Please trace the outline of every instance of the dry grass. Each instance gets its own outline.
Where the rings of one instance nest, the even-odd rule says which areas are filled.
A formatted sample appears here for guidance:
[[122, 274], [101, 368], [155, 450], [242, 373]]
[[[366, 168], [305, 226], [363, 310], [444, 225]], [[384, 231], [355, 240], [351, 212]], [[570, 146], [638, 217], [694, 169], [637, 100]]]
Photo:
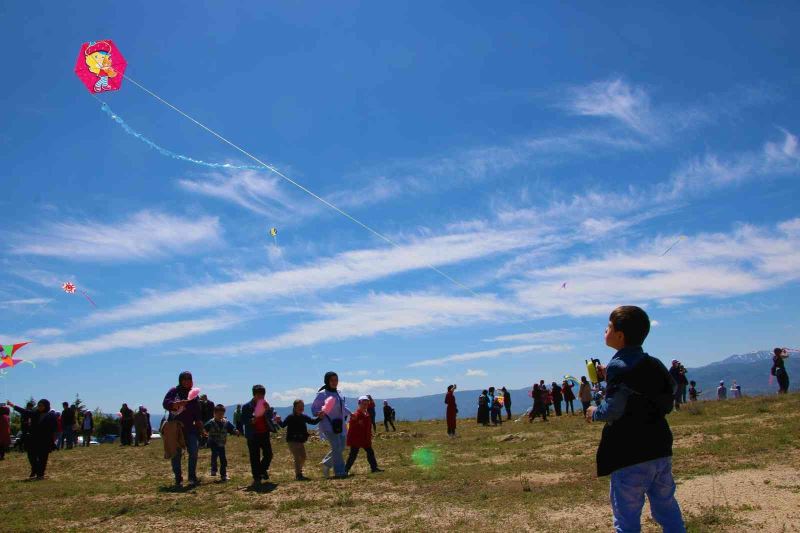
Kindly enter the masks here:
[[[171, 488], [171, 471], [158, 443], [145, 448], [122, 448], [111, 445], [53, 453], [46, 482], [24, 482], [28, 469], [26, 458], [13, 452], [0, 466], [0, 509], [3, 531], [99, 530], [128, 531], [242, 531], [256, 529], [356, 531], [473, 531], [479, 529], [590, 531], [609, 531], [611, 523], [606, 480], [594, 476], [594, 455], [601, 425], [587, 425], [579, 416], [565, 416], [546, 423], [507, 423], [500, 427], [477, 427], [472, 419], [460, 421], [458, 440], [447, 439], [443, 421], [400, 423], [397, 434], [379, 434], [374, 444], [383, 474], [370, 475], [364, 457], [360, 457], [349, 480], [321, 480], [316, 465], [327, 450], [318, 440], [308, 443], [309, 462], [306, 474], [314, 480], [304, 483], [294, 482], [290, 456], [282, 440], [272, 442], [275, 453], [269, 487], [255, 492], [249, 486], [249, 466], [244, 440], [231, 437], [228, 451], [230, 483], [215, 483], [208, 475], [209, 451], [201, 450], [200, 463], [205, 482], [197, 488], [177, 492]], [[787, 531], [800, 530], [800, 486], [796, 474], [800, 461], [800, 395], [776, 398], [704, 403], [703, 408], [672, 414], [669, 419], [675, 434], [675, 474], [679, 484], [679, 497], [691, 531]], [[422, 445], [438, 451], [438, 463], [424, 470], [412, 462], [412, 451]], [[645, 531], [657, 531], [655, 525], [645, 520]]]

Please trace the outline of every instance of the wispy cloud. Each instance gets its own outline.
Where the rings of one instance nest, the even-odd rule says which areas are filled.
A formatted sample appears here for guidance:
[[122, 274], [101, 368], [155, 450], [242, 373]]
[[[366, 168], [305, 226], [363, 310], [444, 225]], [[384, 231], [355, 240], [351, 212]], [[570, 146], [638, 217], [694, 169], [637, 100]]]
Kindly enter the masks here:
[[[515, 281], [510, 284], [521, 304], [538, 316], [566, 315], [579, 316], [605, 314], [618, 305], [625, 303], [672, 305], [682, 304], [697, 298], [725, 298], [771, 290], [800, 278], [796, 265], [800, 264], [800, 232], [795, 231], [797, 218], [771, 228], [743, 225], [728, 233], [701, 234], [689, 237], [665, 257], [657, 253], [677, 237], [666, 236], [653, 241], [647, 241], [625, 250], [617, 250], [597, 258], [577, 258], [563, 265], [528, 272], [526, 281]], [[560, 290], [558, 280], [570, 279], [568, 291]]]
[[467, 370], [465, 374], [466, 377], [487, 377], [488, 375], [486, 371], [478, 369], [467, 369]]
[[55, 337], [63, 335], [65, 332], [65, 330], [58, 328], [39, 328], [37, 329], [32, 329], [27, 331], [24, 336], [27, 338], [31, 338], [33, 339], [47, 337]]
[[521, 311], [513, 305], [489, 296], [477, 298], [473, 297], [454, 297], [424, 293], [406, 294], [373, 294], [363, 299], [347, 304], [326, 304], [313, 311], [317, 319], [297, 325], [289, 332], [261, 340], [227, 346], [225, 350], [227, 354], [247, 354], [334, 342], [392, 332], [420, 332], [438, 328], [460, 326], [478, 322], [489, 323], [508, 318]]
[[252, 170], [237, 170], [224, 173], [212, 173], [201, 179], [182, 179], [178, 181], [179, 186], [189, 192], [222, 200], [238, 205], [243, 208], [256, 213], [274, 218], [284, 218], [290, 215], [295, 216], [317, 209], [313, 204], [313, 200], [304, 201], [295, 193], [289, 191], [288, 186], [281, 179], [265, 173]]
[[389, 179], [383, 176], [379, 176], [371, 180], [371, 184], [355, 189], [343, 189], [328, 195], [326, 199], [338, 207], [343, 208], [355, 208], [380, 203], [396, 197], [402, 193], [404, 188], [403, 183], [398, 181]]
[[21, 306], [42, 305], [54, 301], [50, 298], [29, 298], [25, 299], [16, 299], [0, 301], [0, 308], [12, 307], [17, 306]]
[[545, 341], [556, 341], [574, 338], [577, 332], [572, 329], [553, 329], [551, 330], [546, 330], [533, 332], [529, 332], [517, 334], [505, 335], [484, 339], [483, 342], [522, 342]]
[[165, 342], [227, 329], [241, 322], [240, 318], [229, 316], [219, 316], [203, 319], [156, 323], [135, 328], [123, 329], [89, 339], [79, 341], [32, 345], [27, 354], [34, 360], [59, 359], [112, 351], [117, 349], [130, 348], [140, 349], [144, 347], [154, 346]]
[[[338, 391], [355, 396], [366, 394], [375, 395], [379, 393], [402, 391], [407, 391], [422, 387], [424, 384], [420, 379], [398, 379], [394, 380], [378, 379], [365, 379], [365, 380], [353, 382], [345, 381], [339, 381]], [[317, 392], [317, 388], [307, 387], [300, 387], [272, 393], [269, 396], [276, 401], [281, 402], [290, 402], [296, 399], [300, 399], [309, 400], [315, 396]]]
[[562, 104], [572, 113], [585, 116], [606, 117], [616, 119], [637, 132], [650, 135], [654, 132], [657, 126], [651, 110], [650, 98], [646, 91], [640, 87], [632, 86], [620, 78], [598, 81], [583, 86], [573, 87], [569, 92], [569, 98]]
[[10, 237], [12, 244], [9, 251], [16, 254], [44, 256], [75, 260], [137, 261], [161, 257], [171, 254], [195, 251], [198, 243], [202, 243], [205, 250], [217, 244], [221, 240], [219, 220], [215, 217], [203, 217], [188, 219], [168, 214], [144, 210], [117, 224], [111, 224], [88, 220], [83, 222], [73, 221], [50, 223], [35, 231], [20, 233]]
[[414, 362], [409, 367], [443, 366], [452, 363], [478, 360], [493, 359], [505, 356], [529, 353], [539, 353], [546, 352], [550, 353], [567, 351], [571, 349], [569, 345], [555, 344], [529, 344], [526, 345], [506, 347], [489, 350], [462, 353]]
[[767, 141], [760, 150], [746, 151], [726, 157], [713, 153], [708, 153], [702, 157], [691, 160], [674, 173], [670, 180], [657, 189], [656, 200], [669, 200], [692, 194], [702, 193], [740, 184], [746, 181], [785, 175], [797, 175], [800, 171], [800, 150], [797, 136], [783, 129], [783, 138], [781, 142]]
[[485, 232], [479, 240], [472, 232], [437, 236], [413, 241], [396, 248], [383, 248], [348, 251], [304, 266], [277, 272], [251, 274], [234, 281], [198, 285], [179, 290], [148, 295], [125, 305], [96, 313], [92, 318], [92, 323], [104, 323], [135, 318], [158, 316], [170, 313], [213, 308], [231, 305], [244, 305], [264, 302], [271, 299], [329, 290], [379, 279], [402, 273], [427, 268], [429, 264], [438, 267], [476, 259], [496, 256], [505, 252], [534, 245], [535, 233], [529, 230], [498, 231]]

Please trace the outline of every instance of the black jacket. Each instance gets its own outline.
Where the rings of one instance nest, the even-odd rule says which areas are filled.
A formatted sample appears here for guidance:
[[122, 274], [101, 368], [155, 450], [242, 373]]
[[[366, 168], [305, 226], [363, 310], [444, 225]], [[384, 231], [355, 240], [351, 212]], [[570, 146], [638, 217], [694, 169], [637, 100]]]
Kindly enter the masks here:
[[600, 443], [597, 453], [597, 476], [605, 476], [621, 468], [660, 458], [672, 456], [673, 437], [665, 416], [672, 410], [675, 382], [661, 361], [646, 354], [641, 357], [633, 366], [626, 366], [622, 361], [616, 361], [614, 370], [609, 372], [607, 391], [616, 395], [625, 393], [627, 398], [622, 416], [604, 426]]
[[54, 439], [57, 428], [57, 422], [56, 413], [52, 411], [41, 413], [36, 409], [30, 410], [24, 409], [18, 406], [14, 406], [14, 409], [24, 417], [27, 417], [30, 421], [29, 431], [26, 442], [31, 445], [49, 449], [54, 446]]
[[320, 417], [312, 418], [304, 414], [299, 415], [291, 414], [281, 421], [280, 427], [287, 428], [286, 439], [287, 442], [296, 442], [303, 443], [307, 441], [309, 436], [306, 424], [316, 425], [320, 421]]

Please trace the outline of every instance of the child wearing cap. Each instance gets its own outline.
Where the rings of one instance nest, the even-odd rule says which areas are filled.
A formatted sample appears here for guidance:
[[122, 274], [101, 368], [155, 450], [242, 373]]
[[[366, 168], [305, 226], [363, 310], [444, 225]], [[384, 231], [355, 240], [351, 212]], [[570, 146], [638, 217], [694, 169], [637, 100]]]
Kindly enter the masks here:
[[217, 404], [214, 409], [212, 419], [205, 423], [205, 428], [208, 434], [208, 446], [211, 450], [211, 476], [216, 476], [217, 470], [217, 463], [219, 458], [219, 465], [220, 479], [224, 482], [228, 480], [227, 473], [227, 462], [225, 446], [228, 434], [239, 434], [238, 430], [228, 420], [224, 418], [225, 410], [225, 406], [221, 404]]
[[372, 473], [383, 472], [378, 466], [372, 446], [372, 423], [371, 418], [368, 412], [369, 400], [368, 396], [361, 396], [358, 401], [358, 408], [351, 416], [348, 429], [346, 443], [350, 448], [349, 456], [346, 462], [345, 470], [348, 474], [358, 455], [360, 449], [364, 449], [366, 453], [368, 462]]

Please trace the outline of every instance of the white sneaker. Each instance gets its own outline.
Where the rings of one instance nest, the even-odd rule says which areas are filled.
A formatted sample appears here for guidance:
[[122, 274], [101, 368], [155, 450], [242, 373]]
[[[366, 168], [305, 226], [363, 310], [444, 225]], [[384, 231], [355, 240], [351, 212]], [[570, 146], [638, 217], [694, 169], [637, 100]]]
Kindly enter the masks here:
[[322, 466], [322, 474], [324, 478], [329, 478], [331, 467], [323, 463], [321, 466]]

